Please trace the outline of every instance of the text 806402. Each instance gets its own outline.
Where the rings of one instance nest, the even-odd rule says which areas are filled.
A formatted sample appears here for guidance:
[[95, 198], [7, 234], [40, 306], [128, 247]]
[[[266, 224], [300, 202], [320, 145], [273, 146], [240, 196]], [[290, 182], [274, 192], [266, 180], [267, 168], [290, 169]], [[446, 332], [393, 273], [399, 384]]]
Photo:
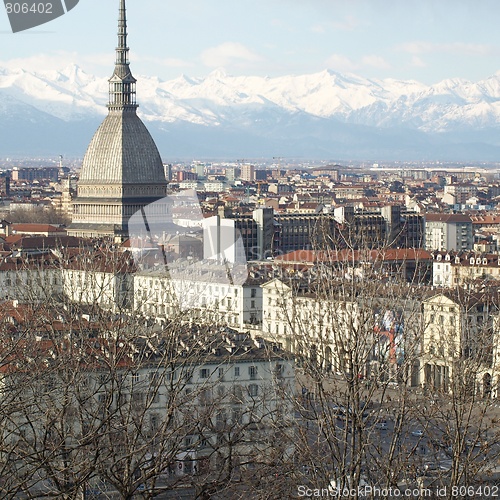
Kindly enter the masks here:
[[495, 485], [493, 486], [452, 486], [451, 491], [452, 497], [466, 497], [473, 498], [471, 497], [486, 498], [494, 498], [500, 496], [500, 487]]
[[8, 14], [26, 14], [30, 13], [39, 14], [52, 14], [53, 7], [52, 3], [44, 3], [42, 2], [30, 4], [31, 3], [12, 2], [14, 3], [6, 3], [5, 6]]

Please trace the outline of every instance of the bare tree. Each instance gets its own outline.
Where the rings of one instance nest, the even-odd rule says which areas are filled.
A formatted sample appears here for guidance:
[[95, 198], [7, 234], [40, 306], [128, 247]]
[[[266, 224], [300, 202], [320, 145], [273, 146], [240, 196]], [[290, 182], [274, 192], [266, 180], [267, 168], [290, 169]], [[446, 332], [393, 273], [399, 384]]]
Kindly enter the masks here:
[[[214, 494], [247, 494], [256, 470], [268, 470], [291, 459], [294, 364], [279, 348], [217, 324], [194, 324], [183, 311], [160, 324], [131, 311], [129, 299], [129, 265], [125, 254], [115, 254], [115, 261], [109, 249], [99, 249], [92, 252], [57, 252], [61, 282], [57, 294], [52, 293], [43, 273], [36, 274], [40, 280], [30, 305], [12, 303], [12, 314], [3, 326], [3, 386], [0, 414], [3, 424], [1, 462], [2, 496], [13, 498], [22, 493], [28, 497], [79, 498], [94, 490], [117, 492], [123, 499], [141, 495], [147, 499], [181, 487], [201, 498], [209, 498]], [[26, 263], [26, 270], [33, 270], [32, 263]]]

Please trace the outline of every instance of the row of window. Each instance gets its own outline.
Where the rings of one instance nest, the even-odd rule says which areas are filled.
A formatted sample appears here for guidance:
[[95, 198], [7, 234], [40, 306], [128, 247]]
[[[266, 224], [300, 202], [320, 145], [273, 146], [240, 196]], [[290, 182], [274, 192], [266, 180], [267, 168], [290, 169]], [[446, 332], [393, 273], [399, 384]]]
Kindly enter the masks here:
[[[257, 379], [258, 370], [258, 366], [248, 366], [248, 375], [250, 379]], [[206, 379], [210, 377], [212, 373], [210, 368], [202, 368], [199, 372], [199, 378]], [[218, 368], [218, 378], [222, 380], [227, 372], [223, 367]], [[238, 366], [233, 367], [234, 373], [234, 377], [240, 377], [240, 367]]]

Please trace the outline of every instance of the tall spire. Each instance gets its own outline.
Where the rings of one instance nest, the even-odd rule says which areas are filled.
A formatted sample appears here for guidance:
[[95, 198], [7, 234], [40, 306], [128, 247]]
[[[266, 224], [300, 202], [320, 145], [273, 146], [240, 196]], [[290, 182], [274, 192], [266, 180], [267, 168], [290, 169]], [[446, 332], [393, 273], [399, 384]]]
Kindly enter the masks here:
[[120, 0], [119, 12], [118, 29], [118, 45], [116, 51], [116, 65], [129, 65], [128, 57], [127, 34], [126, 13], [125, 0]]
[[127, 28], [125, 0], [120, 0], [118, 26], [118, 44], [116, 50], [116, 56], [115, 67], [113, 75], [109, 80], [109, 98], [108, 109], [137, 109], [136, 98], [136, 91], [135, 89], [136, 79], [132, 76], [129, 65], [128, 56], [129, 49], [127, 45]]

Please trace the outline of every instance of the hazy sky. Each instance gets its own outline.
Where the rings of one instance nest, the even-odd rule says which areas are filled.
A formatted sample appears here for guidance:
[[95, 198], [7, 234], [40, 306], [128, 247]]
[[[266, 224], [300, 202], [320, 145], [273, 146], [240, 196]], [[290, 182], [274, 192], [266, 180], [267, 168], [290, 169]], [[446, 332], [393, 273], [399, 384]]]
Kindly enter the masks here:
[[[204, 76], [217, 68], [223, 68], [228, 74], [269, 76], [294, 75], [318, 72], [327, 68], [346, 73], [351, 72], [371, 78], [412, 79], [431, 84], [446, 78], [460, 77], [475, 81], [486, 78], [500, 70], [500, 2], [495, 0], [183, 0], [127, 0], [127, 7], [132, 69], [134, 73], [155, 76], [165, 80], [184, 74], [191, 76]], [[110, 75], [113, 67], [118, 0], [81, 0], [77, 7], [57, 20], [24, 33], [12, 34], [5, 11], [0, 5], [0, 66], [57, 69], [76, 63], [86, 71], [101, 76]]]

